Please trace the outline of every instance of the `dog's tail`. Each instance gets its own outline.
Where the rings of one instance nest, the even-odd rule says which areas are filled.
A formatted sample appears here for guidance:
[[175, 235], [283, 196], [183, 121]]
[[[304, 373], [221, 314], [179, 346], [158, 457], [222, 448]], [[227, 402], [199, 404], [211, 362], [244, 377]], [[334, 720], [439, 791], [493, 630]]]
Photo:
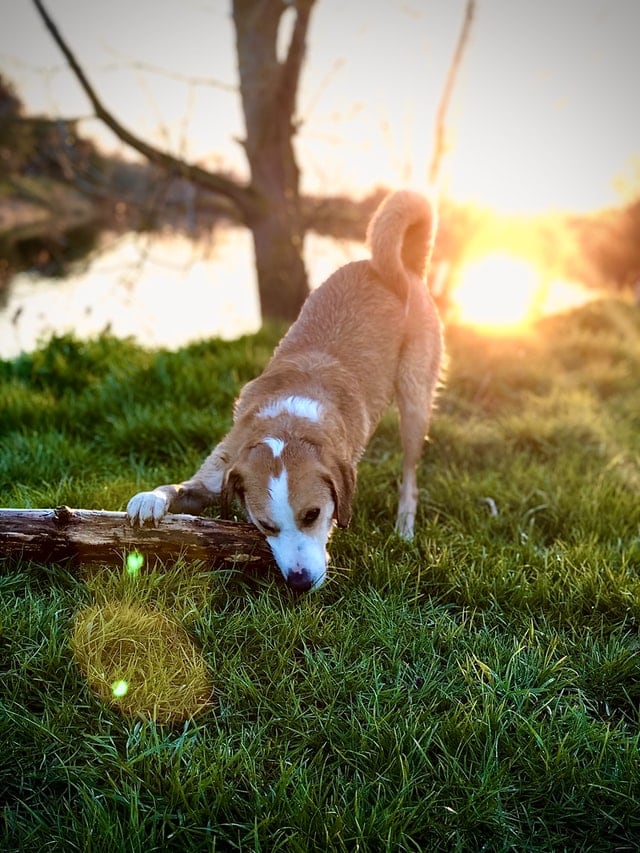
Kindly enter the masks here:
[[402, 189], [390, 195], [383, 201], [370, 222], [367, 238], [371, 251], [371, 262], [376, 274], [403, 299], [407, 297], [409, 285], [408, 271], [424, 278], [431, 257], [437, 225], [435, 211], [430, 203], [422, 194]]

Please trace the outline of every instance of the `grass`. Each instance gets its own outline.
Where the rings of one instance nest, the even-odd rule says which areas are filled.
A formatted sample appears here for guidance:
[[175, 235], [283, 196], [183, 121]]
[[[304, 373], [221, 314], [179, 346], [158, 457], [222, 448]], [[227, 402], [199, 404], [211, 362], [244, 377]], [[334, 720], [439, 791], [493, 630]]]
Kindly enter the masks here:
[[[489, 340], [461, 328], [448, 329], [450, 364], [421, 470], [422, 498], [416, 542], [408, 547], [391, 534], [400, 461], [395, 415], [386, 415], [361, 466], [352, 528], [334, 537], [332, 577], [319, 592], [294, 600], [277, 578], [259, 578], [182, 563], [153, 567], [132, 578], [123, 565], [70, 570], [28, 563], [0, 568], [0, 849], [101, 851], [606, 850], [637, 849], [640, 830], [640, 313], [629, 305], [611, 300], [542, 322], [528, 338]], [[175, 353], [152, 353], [106, 338], [89, 344], [61, 338], [35, 353], [0, 365], [0, 505], [122, 508], [135, 490], [189, 475], [228, 425], [237, 388], [263, 366], [278, 335], [269, 330], [234, 343], [206, 342]], [[77, 615], [118, 604], [154, 612], [182, 627], [206, 664], [213, 687], [212, 701], [200, 714], [167, 726], [128, 712], [93, 692], [73, 654]]]

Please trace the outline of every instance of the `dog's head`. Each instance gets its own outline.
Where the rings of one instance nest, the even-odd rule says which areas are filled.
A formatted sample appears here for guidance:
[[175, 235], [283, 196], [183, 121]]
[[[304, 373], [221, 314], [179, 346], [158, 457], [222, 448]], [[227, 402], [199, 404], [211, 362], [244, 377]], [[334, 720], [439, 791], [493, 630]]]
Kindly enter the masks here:
[[223, 489], [223, 500], [238, 499], [250, 519], [266, 537], [276, 561], [288, 585], [298, 592], [320, 587], [326, 576], [328, 557], [326, 547], [335, 522], [341, 527], [346, 527], [350, 520], [351, 504], [355, 487], [355, 470], [323, 448], [299, 438], [268, 437], [244, 449], [227, 472]]

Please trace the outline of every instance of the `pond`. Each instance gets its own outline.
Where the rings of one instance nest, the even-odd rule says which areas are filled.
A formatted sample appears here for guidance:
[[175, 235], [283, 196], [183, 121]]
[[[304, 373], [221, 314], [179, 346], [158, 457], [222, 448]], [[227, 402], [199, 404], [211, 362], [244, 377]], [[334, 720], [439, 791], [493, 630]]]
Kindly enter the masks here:
[[[118, 337], [131, 337], [143, 346], [175, 349], [200, 339], [214, 337], [232, 339], [260, 328], [260, 314], [250, 232], [244, 228], [218, 226], [211, 238], [194, 240], [180, 233], [146, 234], [130, 232], [121, 235], [104, 234], [97, 249], [84, 260], [73, 265], [66, 276], [48, 278], [29, 273], [19, 273], [11, 280], [0, 304], [0, 358], [9, 359], [33, 350], [52, 336], [70, 333], [84, 339], [107, 332]], [[312, 288], [317, 286], [339, 265], [368, 256], [364, 244], [309, 234], [305, 242], [305, 259]]]

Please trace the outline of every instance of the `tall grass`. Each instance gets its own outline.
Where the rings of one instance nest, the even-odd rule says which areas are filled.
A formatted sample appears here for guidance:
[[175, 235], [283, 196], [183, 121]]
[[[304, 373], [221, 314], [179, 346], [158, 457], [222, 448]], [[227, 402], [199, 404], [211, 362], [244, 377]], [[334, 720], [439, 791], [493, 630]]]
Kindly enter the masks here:
[[[180, 562], [148, 569], [135, 581], [119, 566], [80, 569], [24, 563], [0, 568], [0, 849], [104, 851], [201, 850], [636, 850], [640, 836], [640, 315], [631, 305], [605, 301], [541, 323], [527, 338], [490, 340], [458, 327], [447, 330], [450, 364], [421, 468], [422, 496], [415, 543], [407, 545], [392, 535], [400, 460], [395, 414], [386, 415], [362, 463], [352, 528], [334, 536], [331, 579], [319, 592], [294, 600], [276, 577], [262, 578]], [[229, 425], [233, 400], [241, 384], [261, 370], [278, 336], [273, 329], [234, 343], [206, 342], [175, 353], [151, 353], [109, 338], [86, 344], [66, 338], [0, 366], [0, 505], [122, 508], [134, 490], [188, 476]], [[125, 715], [93, 693], [72, 655], [73, 622], [80, 611], [109, 600], [150, 606], [182, 624], [205, 658], [215, 690], [208, 710], [176, 727]]]

